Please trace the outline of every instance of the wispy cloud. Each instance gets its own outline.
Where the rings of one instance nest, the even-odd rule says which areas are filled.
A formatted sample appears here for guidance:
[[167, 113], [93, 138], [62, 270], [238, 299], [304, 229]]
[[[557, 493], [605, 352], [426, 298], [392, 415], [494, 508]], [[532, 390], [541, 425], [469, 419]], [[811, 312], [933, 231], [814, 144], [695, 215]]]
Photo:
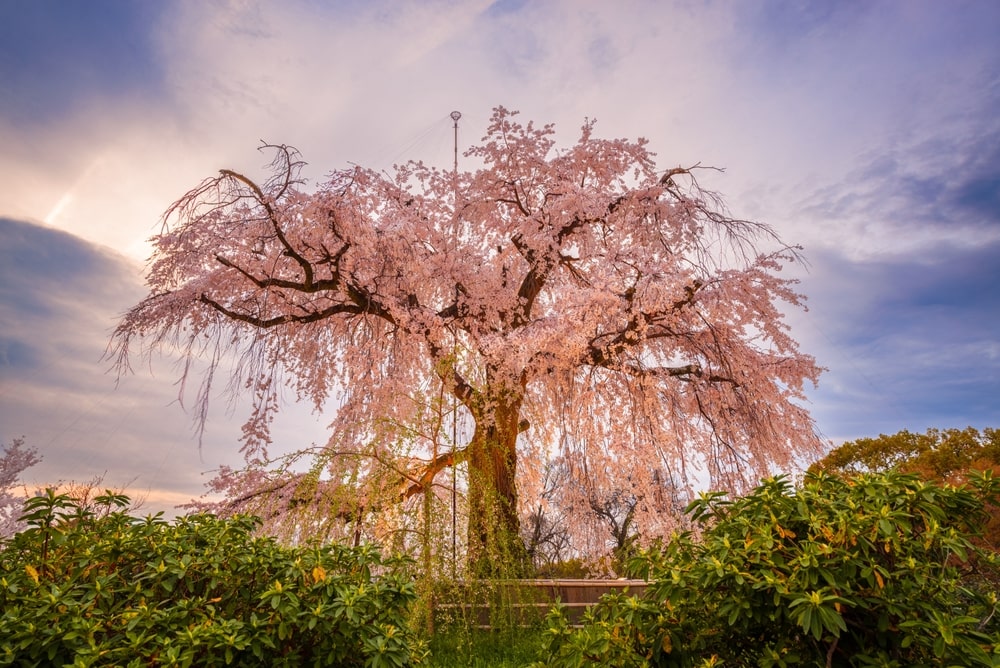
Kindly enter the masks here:
[[[169, 359], [154, 361], [117, 385], [108, 361], [103, 358], [110, 333], [120, 313], [144, 295], [139, 280], [139, 267], [111, 250], [94, 246], [64, 232], [0, 217], [0, 322], [5, 323], [0, 337], [0, 422], [5, 442], [22, 435], [43, 454], [43, 462], [29, 471], [28, 477], [40, 485], [62, 480], [86, 481], [106, 474], [106, 485], [127, 485], [134, 491], [148, 496], [147, 511], [172, 509], [161, 501], [182, 495], [186, 501], [203, 493], [204, 471], [238, 461], [238, 421], [226, 417], [224, 397], [201, 447], [193, 436], [191, 420], [177, 402], [176, 372]], [[322, 438], [322, 429], [316, 419], [297, 414], [295, 419], [314, 424], [314, 437]], [[286, 423], [279, 438], [289, 437]]]
[[839, 180], [827, 183], [800, 200], [797, 215], [822, 225], [826, 243], [853, 257], [937, 253], [939, 243], [971, 247], [1000, 240], [1000, 119], [985, 112], [961, 125], [946, 126], [930, 131], [912, 144], [892, 144], [868, 151], [858, 157], [856, 167]]
[[167, 9], [165, 3], [138, 3], [125, 0], [92, 0], [86, 3], [69, 3], [56, 0], [33, 0], [29, 2], [0, 2], [0, 98], [4, 99], [3, 117], [24, 126], [39, 127], [71, 116], [98, 97], [119, 98], [156, 96], [162, 80], [162, 63], [156, 58], [148, 26], [157, 22]]
[[1000, 324], [1000, 241], [975, 247], [939, 247], [936, 256], [917, 259], [902, 256], [880, 259], [852, 260], [828, 251], [814, 254], [811, 271], [803, 280], [802, 289], [810, 296], [811, 312], [793, 317], [793, 327], [806, 349], [817, 351], [819, 362], [830, 368], [814, 396], [816, 418], [829, 437], [838, 440], [907, 429], [918, 430], [934, 427], [994, 426], [1000, 418]]

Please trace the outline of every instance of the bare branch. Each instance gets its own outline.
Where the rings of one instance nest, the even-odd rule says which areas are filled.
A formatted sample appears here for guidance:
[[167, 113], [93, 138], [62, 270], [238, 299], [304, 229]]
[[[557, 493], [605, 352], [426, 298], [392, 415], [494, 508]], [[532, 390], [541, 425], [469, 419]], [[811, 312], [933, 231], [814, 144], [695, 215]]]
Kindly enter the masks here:
[[231, 319], [249, 324], [259, 329], [267, 329], [281, 325], [285, 325], [293, 323], [302, 324], [317, 322], [339, 314], [349, 314], [358, 315], [370, 314], [374, 312], [364, 310], [355, 304], [335, 304], [325, 309], [302, 315], [298, 315], [286, 313], [270, 318], [262, 318], [230, 309], [209, 297], [203, 293], [199, 298], [202, 303], [211, 307]]

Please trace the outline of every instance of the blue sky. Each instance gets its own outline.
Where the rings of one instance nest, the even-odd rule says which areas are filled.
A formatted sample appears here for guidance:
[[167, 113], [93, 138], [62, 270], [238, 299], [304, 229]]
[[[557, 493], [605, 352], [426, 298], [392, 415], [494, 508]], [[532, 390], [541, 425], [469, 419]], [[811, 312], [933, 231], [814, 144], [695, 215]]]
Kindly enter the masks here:
[[[811, 310], [789, 316], [796, 338], [829, 369], [810, 397], [819, 430], [833, 442], [905, 429], [1000, 426], [1000, 41], [1000, 4], [991, 1], [957, 2], [688, 2], [551, 0], [544, 2], [319, 2], [315, 0], [180, 2], [9, 0], [0, 4], [0, 373], [0, 440], [24, 436], [45, 458], [27, 477], [33, 483], [98, 476], [148, 495], [147, 507], [158, 510], [200, 494], [207, 470], [236, 461], [241, 407], [218, 401], [205, 439], [199, 448], [166, 359], [117, 383], [100, 359], [117, 316], [142, 296], [142, 264], [160, 215], [174, 199], [223, 166], [261, 174], [260, 139], [299, 147], [313, 181], [350, 162], [383, 169], [410, 157], [450, 165], [453, 110], [461, 110], [460, 143], [479, 138], [492, 107], [503, 104], [538, 122], [554, 122], [562, 140], [571, 143], [584, 118], [596, 118], [601, 136], [647, 137], [662, 167], [699, 162], [727, 169], [707, 176], [707, 185], [723, 193], [734, 214], [771, 223], [787, 242], [803, 245], [810, 266], [796, 269]], [[323, 419], [294, 406], [278, 426], [279, 443], [323, 441]]]

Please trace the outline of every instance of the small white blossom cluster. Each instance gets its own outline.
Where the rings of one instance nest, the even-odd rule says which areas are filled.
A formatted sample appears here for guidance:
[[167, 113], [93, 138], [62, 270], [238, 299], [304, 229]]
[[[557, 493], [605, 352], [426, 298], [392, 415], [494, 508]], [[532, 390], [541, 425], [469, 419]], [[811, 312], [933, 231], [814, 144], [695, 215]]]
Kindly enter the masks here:
[[36, 450], [25, 446], [23, 438], [15, 438], [10, 445], [2, 447], [0, 458], [0, 540], [10, 537], [25, 527], [18, 520], [22, 513], [24, 495], [15, 493], [21, 474], [27, 469], [41, 461]]

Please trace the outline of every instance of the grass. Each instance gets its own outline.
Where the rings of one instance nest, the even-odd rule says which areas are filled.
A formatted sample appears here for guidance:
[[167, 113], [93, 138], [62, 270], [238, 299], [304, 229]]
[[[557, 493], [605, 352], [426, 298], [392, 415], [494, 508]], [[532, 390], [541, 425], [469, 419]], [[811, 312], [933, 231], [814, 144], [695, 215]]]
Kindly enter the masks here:
[[437, 633], [430, 641], [431, 657], [426, 665], [430, 668], [521, 668], [538, 659], [542, 643], [542, 629], [515, 629], [500, 631], [478, 630], [455, 630]]

